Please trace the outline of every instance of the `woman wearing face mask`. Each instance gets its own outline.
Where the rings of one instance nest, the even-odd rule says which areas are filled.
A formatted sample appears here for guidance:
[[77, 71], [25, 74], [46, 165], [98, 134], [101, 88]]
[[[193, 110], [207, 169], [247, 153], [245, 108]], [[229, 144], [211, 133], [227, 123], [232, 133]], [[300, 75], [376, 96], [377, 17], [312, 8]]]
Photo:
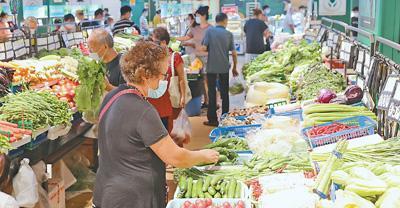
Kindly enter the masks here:
[[[185, 36], [187, 36], [190, 32], [191, 30], [197, 26], [199, 26], [200, 25], [196, 22], [195, 17], [193, 14], [189, 14], [186, 21], [187, 28], [185, 32]], [[195, 45], [192, 39], [187, 41], [186, 41], [181, 44], [185, 47], [185, 53], [190, 55], [194, 54], [195, 50], [195, 48], [194, 50]]]
[[[156, 108], [165, 127], [170, 133], [173, 126], [173, 120], [176, 119], [186, 102], [185, 97], [185, 89], [184, 68], [183, 61], [179, 53], [173, 53], [172, 49], [168, 48], [170, 56], [174, 55], [173, 56], [173, 66], [172, 66], [172, 58], [169, 57], [170, 62], [167, 64], [169, 65], [167, 73], [168, 79], [161, 81], [159, 87], [157, 91], [153, 91], [149, 96], [149, 102]], [[180, 101], [180, 108], [177, 109], [173, 108], [170, 99], [170, 95], [168, 91], [170, 77], [172, 76], [172, 69], [174, 71], [173, 75], [178, 76], [179, 82], [179, 87], [181, 96]], [[157, 27], [153, 32], [152, 36], [152, 40], [156, 43], [164, 47], [168, 46], [170, 40], [170, 36], [167, 30], [162, 27]], [[176, 142], [180, 145], [182, 145], [181, 142]]]
[[[205, 75], [206, 71], [207, 59], [208, 53], [203, 50], [202, 49], [202, 39], [203, 41], [205, 35], [205, 31], [211, 27], [212, 27], [212, 25], [208, 23], [209, 15], [209, 7], [207, 6], [203, 6], [198, 9], [195, 14], [195, 20], [198, 25], [197, 25], [189, 30], [189, 33], [185, 36], [176, 38], [177, 40], [182, 41], [187, 41], [191, 40], [194, 42], [191, 44], [189, 44], [186, 46], [194, 48], [194, 55], [200, 59], [203, 63], [203, 72]], [[205, 77], [204, 82], [204, 102], [203, 107], [207, 107], [208, 105], [208, 92], [207, 81]]]
[[166, 164], [181, 168], [188, 168], [203, 163], [213, 163], [218, 161], [219, 153], [213, 150], [190, 151], [179, 147], [175, 144], [164, 127], [154, 107], [146, 99], [160, 88], [160, 83], [166, 79], [170, 60], [168, 54], [167, 48], [148, 41], [140, 41], [121, 58], [121, 65], [122, 73], [127, 83], [110, 92], [104, 99], [99, 116], [99, 168], [96, 175], [95, 189], [93, 202], [95, 207], [108, 208], [130, 208], [134, 207], [147, 208], [165, 208], [166, 180]]

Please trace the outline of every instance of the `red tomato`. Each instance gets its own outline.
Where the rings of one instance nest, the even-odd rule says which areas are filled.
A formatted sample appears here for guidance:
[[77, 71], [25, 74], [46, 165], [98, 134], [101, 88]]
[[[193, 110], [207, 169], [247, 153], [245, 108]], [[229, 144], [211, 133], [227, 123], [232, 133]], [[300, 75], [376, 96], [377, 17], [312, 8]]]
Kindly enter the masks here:
[[205, 202], [206, 206], [209, 206], [213, 204], [212, 201], [212, 199], [205, 199]]
[[223, 204], [223, 208], [232, 208], [231, 204], [228, 202], [224, 202]]
[[185, 207], [183, 208], [188, 208], [192, 203], [189, 201], [185, 201], [183, 205]]

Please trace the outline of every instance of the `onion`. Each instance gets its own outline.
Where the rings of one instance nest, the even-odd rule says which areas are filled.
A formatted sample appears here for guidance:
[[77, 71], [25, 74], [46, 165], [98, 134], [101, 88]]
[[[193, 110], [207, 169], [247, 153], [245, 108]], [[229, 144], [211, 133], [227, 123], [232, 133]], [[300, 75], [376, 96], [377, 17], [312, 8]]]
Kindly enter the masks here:
[[347, 105], [348, 104], [353, 104], [361, 101], [363, 97], [363, 92], [361, 88], [357, 86], [353, 85], [352, 85], [348, 87], [347, 88], [345, 91], [345, 95], [348, 101]]
[[328, 103], [333, 99], [337, 97], [335, 93], [332, 91], [328, 89], [321, 89], [317, 100], [320, 103]]

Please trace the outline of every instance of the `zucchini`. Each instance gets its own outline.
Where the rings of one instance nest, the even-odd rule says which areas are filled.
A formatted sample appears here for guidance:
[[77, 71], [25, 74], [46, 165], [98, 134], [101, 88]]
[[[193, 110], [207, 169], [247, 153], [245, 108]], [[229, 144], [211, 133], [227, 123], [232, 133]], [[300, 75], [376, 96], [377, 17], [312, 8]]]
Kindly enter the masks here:
[[208, 193], [213, 196], [216, 194], [216, 190], [212, 187], [210, 187], [212, 186], [208, 187]]
[[218, 191], [214, 196], [214, 198], [222, 198], [222, 196]]
[[185, 198], [191, 198], [192, 194], [191, 196], [193, 185], [193, 180], [190, 176], [187, 180], [187, 190], [185, 196]]
[[228, 194], [228, 198], [234, 198], [236, 189], [236, 184], [237, 184], [236, 180], [232, 179], [229, 185]]
[[202, 190], [204, 192], [205, 192], [209, 189], [208, 188], [210, 185], [212, 178], [211, 176], [207, 176], [203, 185]]
[[179, 185], [180, 191], [181, 191], [185, 192], [187, 188], [187, 184], [186, 180], [187, 180], [185, 176], [181, 176], [179, 180]]
[[207, 192], [204, 194], [205, 198], [210, 198], [210, 199], [214, 197]]
[[214, 186], [224, 177], [220, 175], [218, 176], [214, 176], [211, 181], [210, 183], [212, 187], [213, 186]]
[[204, 194], [202, 190], [203, 184], [203, 179], [199, 178], [197, 182], [197, 185], [196, 190], [198, 194], [199, 199], [200, 198], [204, 198]]
[[227, 182], [223, 181], [220, 186], [220, 190], [221, 194], [224, 194], [225, 192], [226, 183]]
[[233, 198], [241, 198], [241, 187], [242, 189], [241, 183], [237, 183], [236, 189], [235, 192], [235, 197]]
[[197, 183], [199, 182], [194, 182], [192, 188], [192, 193], [191, 198], [197, 198], [198, 194], [197, 189]]

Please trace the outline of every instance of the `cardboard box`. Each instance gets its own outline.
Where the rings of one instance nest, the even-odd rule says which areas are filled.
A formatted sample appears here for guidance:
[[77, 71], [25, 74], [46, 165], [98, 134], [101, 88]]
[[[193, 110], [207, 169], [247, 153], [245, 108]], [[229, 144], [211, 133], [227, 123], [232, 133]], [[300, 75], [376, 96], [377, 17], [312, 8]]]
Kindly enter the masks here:
[[57, 178], [53, 178], [48, 180], [48, 196], [50, 207], [51, 208], [64, 208], [66, 207], [65, 198], [65, 192], [64, 181], [61, 179]]
[[64, 184], [63, 184], [65, 189], [67, 189], [71, 186], [77, 181], [76, 179], [71, 172], [64, 162], [65, 161], [61, 160], [59, 161], [53, 165], [53, 176], [51, 177], [58, 178], [59, 178], [63, 180]]

